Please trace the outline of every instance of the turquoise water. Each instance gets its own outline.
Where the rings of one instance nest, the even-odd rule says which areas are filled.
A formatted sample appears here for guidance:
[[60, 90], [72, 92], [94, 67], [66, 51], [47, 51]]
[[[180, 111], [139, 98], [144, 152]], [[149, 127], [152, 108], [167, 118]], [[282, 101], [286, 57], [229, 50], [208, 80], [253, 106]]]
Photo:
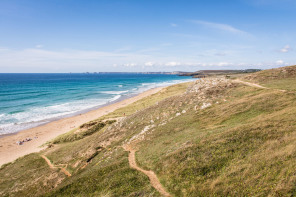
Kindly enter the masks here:
[[193, 80], [188, 77], [181, 77], [173, 75], [147, 74], [74, 74], [0, 74], [0, 135], [11, 133], [30, 128], [64, 117], [73, 115], [80, 112], [100, 107], [111, 102], [115, 102], [126, 97], [132, 96], [152, 88]]

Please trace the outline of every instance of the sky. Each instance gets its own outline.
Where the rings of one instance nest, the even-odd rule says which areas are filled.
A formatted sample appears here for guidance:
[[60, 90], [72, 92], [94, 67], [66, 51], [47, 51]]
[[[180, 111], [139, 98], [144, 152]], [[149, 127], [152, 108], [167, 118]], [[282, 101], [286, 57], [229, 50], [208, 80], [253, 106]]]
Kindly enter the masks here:
[[256, 68], [265, 69], [296, 64], [296, 24], [296, 0], [165, 0], [0, 0], [0, 73], [53, 73], [76, 72], [103, 72], [178, 71], [193, 71], [209, 69], [239, 69]]

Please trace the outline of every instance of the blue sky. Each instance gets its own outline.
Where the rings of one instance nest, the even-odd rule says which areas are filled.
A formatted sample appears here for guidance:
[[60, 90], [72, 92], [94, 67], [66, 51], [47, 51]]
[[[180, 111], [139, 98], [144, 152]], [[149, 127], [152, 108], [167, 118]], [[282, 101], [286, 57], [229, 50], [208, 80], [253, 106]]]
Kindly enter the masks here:
[[291, 0], [184, 0], [63, 0], [0, 0], [0, 72], [76, 72], [125, 71], [194, 71], [204, 69], [233, 69], [260, 68], [264, 69], [296, 64], [296, 27], [295, 23], [296, 15], [296, 1]]

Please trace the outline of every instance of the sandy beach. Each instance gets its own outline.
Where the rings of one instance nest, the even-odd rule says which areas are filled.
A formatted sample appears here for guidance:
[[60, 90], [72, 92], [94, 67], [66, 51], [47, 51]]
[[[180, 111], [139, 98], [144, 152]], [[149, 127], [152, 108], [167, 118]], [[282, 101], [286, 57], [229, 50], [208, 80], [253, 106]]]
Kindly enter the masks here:
[[[114, 111], [117, 109], [128, 105], [143, 98], [156, 93], [162, 89], [162, 87], [159, 88], [151, 89], [136, 96], [120, 101], [116, 103], [105, 106], [98, 109], [94, 110], [78, 115], [71, 117], [65, 118], [55, 121], [49, 123], [44, 125], [29, 129], [21, 131], [16, 134], [7, 136], [0, 138], [0, 166], [6, 163], [11, 162], [20, 157], [31, 153], [39, 151], [46, 147], [41, 148], [40, 146], [52, 139], [60, 135], [80, 126], [82, 124], [98, 118], [109, 113]], [[27, 138], [32, 138], [32, 140], [21, 145], [17, 145], [16, 142]]]

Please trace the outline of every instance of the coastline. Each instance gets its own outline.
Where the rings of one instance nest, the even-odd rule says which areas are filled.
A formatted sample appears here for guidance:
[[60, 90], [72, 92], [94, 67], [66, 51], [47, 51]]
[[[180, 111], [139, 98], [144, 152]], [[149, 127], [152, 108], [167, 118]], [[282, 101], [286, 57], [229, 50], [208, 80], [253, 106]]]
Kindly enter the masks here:
[[[76, 116], [83, 114], [108, 106], [122, 101], [136, 96], [142, 93], [136, 93], [138, 94], [126, 95], [122, 96], [118, 99], [114, 101], [110, 101], [104, 104], [93, 107], [76, 112], [71, 113], [66, 115], [58, 116], [56, 117], [43, 120], [36, 122], [43, 122], [39, 124], [38, 124], [35, 126], [34, 126], [24, 129], [11, 133], [2, 134], [0, 135], [0, 139], [5, 137], [18, 134], [20, 132], [27, 130], [45, 125], [59, 120]], [[152, 88], [142, 92], [143, 93], [150, 90], [154, 89], [156, 88]], [[1, 149], [1, 145], [0, 143], [0, 147]], [[163, 87], [165, 87], [164, 85]]]
[[[46, 147], [40, 147], [45, 143], [50, 140], [73, 129], [78, 128], [82, 124], [98, 118], [109, 113], [114, 111], [119, 108], [124, 107], [141, 99], [156, 93], [165, 87], [158, 87], [146, 91], [132, 97], [127, 98], [114, 103], [109, 103], [97, 109], [92, 110], [87, 112], [53, 121], [39, 126], [17, 132], [16, 134], [9, 134], [0, 138], [0, 166], [6, 163], [11, 162], [22, 156], [35, 152], [38, 152]], [[27, 138], [32, 138], [32, 140], [21, 145], [17, 145], [16, 142]]]

